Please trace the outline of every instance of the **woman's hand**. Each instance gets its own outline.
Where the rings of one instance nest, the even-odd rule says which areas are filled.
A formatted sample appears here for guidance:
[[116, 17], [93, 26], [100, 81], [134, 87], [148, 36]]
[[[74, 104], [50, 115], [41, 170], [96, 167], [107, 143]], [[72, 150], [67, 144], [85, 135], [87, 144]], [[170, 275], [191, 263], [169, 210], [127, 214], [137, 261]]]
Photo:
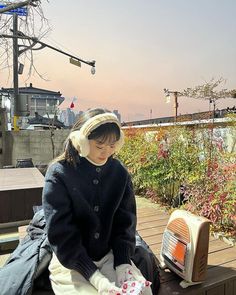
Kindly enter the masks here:
[[103, 295], [121, 295], [123, 290], [115, 286], [115, 282], [113, 282], [111, 283], [98, 269], [90, 278], [89, 280], [92, 285], [98, 290], [98, 294]]

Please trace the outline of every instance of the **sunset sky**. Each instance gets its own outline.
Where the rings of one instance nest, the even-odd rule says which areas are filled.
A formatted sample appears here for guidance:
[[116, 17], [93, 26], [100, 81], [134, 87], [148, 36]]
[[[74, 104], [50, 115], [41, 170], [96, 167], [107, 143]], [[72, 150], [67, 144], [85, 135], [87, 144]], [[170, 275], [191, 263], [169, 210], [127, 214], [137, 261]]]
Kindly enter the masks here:
[[[223, 88], [236, 89], [236, 0], [230, 0], [146, 0], [72, 0], [68, 1], [56, 0], [46, 1], [42, 0], [45, 17], [49, 19], [52, 30], [44, 37], [42, 41], [86, 60], [96, 60], [96, 75], [91, 75], [89, 66], [82, 64], [81, 69], [69, 63], [69, 58], [50, 49], [43, 49], [34, 53], [34, 61], [37, 69], [47, 81], [40, 79], [36, 73], [27, 81], [27, 62], [25, 61], [24, 75], [19, 76], [20, 86], [24, 86], [32, 82], [34, 87], [42, 88], [61, 92], [66, 99], [62, 106], [67, 109], [73, 99], [76, 110], [84, 110], [95, 107], [104, 107], [111, 110], [118, 109], [122, 117], [122, 121], [127, 121], [174, 115], [173, 96], [170, 104], [166, 104], [163, 89], [167, 88], [173, 91], [181, 91], [188, 87], [200, 85], [213, 78], [217, 79], [222, 77], [227, 80]], [[209, 102], [188, 98], [180, 97], [178, 113], [182, 114], [209, 110]], [[6, 70], [1, 70], [0, 79], [0, 87], [13, 87], [12, 79]], [[220, 101], [216, 107], [220, 109], [229, 106], [236, 105], [236, 99], [226, 99]], [[35, 27], [39, 26], [40, 22], [36, 22]]]

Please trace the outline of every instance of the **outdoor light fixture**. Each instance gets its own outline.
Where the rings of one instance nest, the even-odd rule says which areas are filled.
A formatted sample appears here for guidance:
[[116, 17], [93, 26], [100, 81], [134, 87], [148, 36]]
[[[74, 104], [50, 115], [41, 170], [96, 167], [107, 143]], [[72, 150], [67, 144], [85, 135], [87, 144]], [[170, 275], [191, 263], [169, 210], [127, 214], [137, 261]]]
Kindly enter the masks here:
[[166, 103], [170, 103], [170, 94], [168, 89], [164, 88], [165, 95], [166, 101]]
[[95, 68], [96, 67], [91, 67], [91, 74], [94, 75], [96, 71]]

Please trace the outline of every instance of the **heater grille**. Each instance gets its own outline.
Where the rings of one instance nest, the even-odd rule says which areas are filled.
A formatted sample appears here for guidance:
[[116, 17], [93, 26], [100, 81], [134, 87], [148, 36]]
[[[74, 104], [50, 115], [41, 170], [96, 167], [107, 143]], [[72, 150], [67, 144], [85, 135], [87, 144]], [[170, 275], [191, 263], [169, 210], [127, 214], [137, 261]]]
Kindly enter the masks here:
[[163, 241], [162, 251], [162, 255], [166, 257], [169, 262], [180, 271], [183, 272], [185, 271], [185, 263], [187, 251], [187, 245], [167, 230], [164, 234]]
[[177, 236], [182, 240], [187, 243], [191, 242], [190, 241], [190, 235], [189, 231], [188, 226], [185, 221], [185, 220], [181, 218], [177, 218], [173, 220], [168, 224], [167, 229], [174, 233]]

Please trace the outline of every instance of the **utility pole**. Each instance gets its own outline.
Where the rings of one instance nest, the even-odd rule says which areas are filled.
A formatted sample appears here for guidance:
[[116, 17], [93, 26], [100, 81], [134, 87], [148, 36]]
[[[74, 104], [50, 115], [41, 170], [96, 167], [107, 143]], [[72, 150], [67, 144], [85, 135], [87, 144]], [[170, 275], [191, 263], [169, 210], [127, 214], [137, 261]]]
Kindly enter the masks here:
[[[16, 37], [14, 38], [13, 39], [13, 77], [14, 95], [13, 114], [14, 114], [13, 119], [13, 124], [14, 130], [18, 131], [19, 129], [18, 123], [19, 117], [19, 94], [18, 75], [18, 58], [19, 54], [18, 50], [18, 38]], [[18, 16], [15, 12], [13, 15], [13, 35], [16, 36], [17, 36], [18, 26]]]
[[174, 102], [175, 116], [175, 121], [177, 121], [178, 111], [178, 92], [176, 91], [173, 92], [174, 96]]
[[[14, 130], [19, 130], [18, 121], [21, 114], [20, 94], [19, 91], [18, 75], [21, 71], [18, 65], [18, 57], [27, 50], [31, 49], [32, 50], [38, 50], [47, 47], [60, 53], [70, 57], [70, 63], [75, 65], [81, 67], [81, 63], [87, 64], [87, 65], [91, 66], [91, 74], [95, 74], [95, 60], [87, 61], [52, 46], [41, 41], [34, 37], [27, 36], [18, 30], [18, 15], [23, 16], [27, 16], [28, 10], [23, 6], [29, 5], [38, 6], [33, 2], [37, 2], [40, 0], [28, 0], [26, 1], [9, 5], [0, 5], [0, 13], [4, 13], [13, 15], [13, 26], [12, 35], [0, 34], [0, 38], [13, 38], [13, 86], [14, 100], [12, 113], [13, 117], [13, 122]], [[29, 46], [22, 45], [18, 45], [18, 39], [24, 39], [32, 42]], [[33, 48], [37, 44], [41, 46], [37, 48]], [[21, 49], [18, 48], [21, 47]]]
[[[0, 13], [8, 14], [13, 15], [13, 37], [12, 35], [13, 43], [13, 104], [11, 104], [13, 107], [13, 111], [11, 108], [11, 119], [13, 115], [13, 120], [12, 120], [14, 130], [19, 131], [19, 127], [18, 122], [20, 114], [20, 101], [18, 77], [18, 59], [19, 55], [18, 36], [17, 38], [18, 32], [18, 15], [23, 16], [27, 16], [27, 8], [23, 7], [31, 3], [32, 1], [31, 6], [33, 2], [37, 2], [39, 0], [28, 0], [23, 2], [7, 5], [0, 5]], [[1, 34], [0, 37], [2, 37]]]
[[184, 95], [180, 92], [176, 91], [172, 91], [168, 89], [164, 88], [164, 91], [167, 99], [169, 100], [170, 96], [170, 94], [173, 94], [174, 96], [174, 112], [175, 122], [177, 122], [178, 110], [178, 106], [179, 106], [178, 102], [178, 98], [179, 96], [183, 96]]

